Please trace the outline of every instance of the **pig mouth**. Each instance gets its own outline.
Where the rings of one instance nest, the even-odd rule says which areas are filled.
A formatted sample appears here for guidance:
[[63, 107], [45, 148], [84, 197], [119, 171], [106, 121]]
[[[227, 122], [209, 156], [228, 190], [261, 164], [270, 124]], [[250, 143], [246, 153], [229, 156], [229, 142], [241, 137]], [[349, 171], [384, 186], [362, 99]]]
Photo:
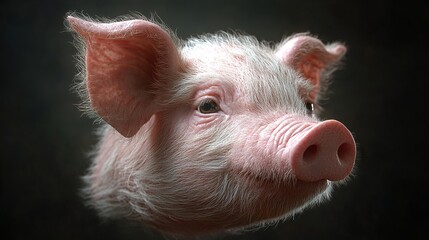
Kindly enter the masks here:
[[280, 191], [298, 189], [303, 188], [310, 189], [314, 189], [314, 194], [322, 193], [328, 188], [331, 183], [331, 181], [324, 179], [312, 182], [303, 181], [296, 178], [290, 176], [286, 178], [282, 176], [275, 177], [273, 176], [264, 176], [258, 175], [248, 172], [241, 172], [235, 175], [239, 178], [239, 181], [243, 181], [248, 185], [253, 187], [257, 187], [261, 189], [266, 190], [272, 191], [272, 190], [276, 189]]
[[255, 214], [255, 220], [262, 221], [271, 221], [275, 222], [281, 219], [285, 219], [289, 216], [293, 215], [295, 211], [299, 211], [307, 206], [320, 202], [329, 197], [332, 190], [332, 182], [326, 179], [313, 182], [308, 182], [293, 178], [295, 179], [282, 180], [275, 178], [269, 178], [261, 176], [256, 176], [251, 173], [240, 173], [242, 174], [236, 175], [237, 181], [242, 182], [245, 190], [249, 195], [253, 197], [253, 201], [249, 204], [250, 208], [259, 209]]

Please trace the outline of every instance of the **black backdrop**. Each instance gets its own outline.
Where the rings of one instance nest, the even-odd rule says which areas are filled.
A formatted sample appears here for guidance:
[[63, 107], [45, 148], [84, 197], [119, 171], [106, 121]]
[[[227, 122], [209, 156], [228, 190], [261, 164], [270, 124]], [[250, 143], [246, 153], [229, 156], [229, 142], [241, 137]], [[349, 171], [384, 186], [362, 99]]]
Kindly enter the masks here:
[[273, 227], [237, 236], [226, 236], [221, 239], [385, 239], [396, 236], [411, 239], [429, 239], [429, 229], [428, 120], [427, 86], [428, 78], [429, 10], [422, 1], [345, 1], [341, 0], [257, 1], [221, 0], [217, 1], [107, 0], [19, 1], [3, 0], [1, 4], [1, 51], [2, 55], [1, 104], [1, 213], [4, 229], [17, 239], [39, 238], [44, 239], [162, 239], [161, 235], [118, 221], [103, 223], [92, 210], [85, 207], [78, 193], [81, 183], [80, 178], [90, 163], [86, 155], [95, 142], [94, 123], [81, 115], [76, 106], [80, 99], [70, 89], [76, 70], [71, 35], [65, 31], [63, 20], [67, 11], [81, 12], [91, 16], [114, 17], [136, 11], [148, 16], [155, 13], [183, 38], [202, 33], [220, 30], [239, 30], [269, 41], [279, 41], [284, 34], [309, 31], [328, 42], [337, 40], [345, 42], [349, 48], [344, 68], [335, 74], [330, 100], [325, 106], [324, 117], [339, 119], [354, 133], [359, 149], [356, 175], [351, 182], [335, 191], [332, 200]]

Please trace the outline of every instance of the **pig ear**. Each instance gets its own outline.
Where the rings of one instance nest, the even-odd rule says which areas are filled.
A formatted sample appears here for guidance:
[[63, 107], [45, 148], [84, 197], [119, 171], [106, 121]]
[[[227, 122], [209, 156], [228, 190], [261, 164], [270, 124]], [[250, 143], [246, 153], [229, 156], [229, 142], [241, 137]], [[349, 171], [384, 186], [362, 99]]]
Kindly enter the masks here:
[[309, 96], [312, 101], [316, 101], [318, 95], [323, 87], [323, 82], [339, 63], [342, 57], [346, 52], [346, 48], [343, 44], [336, 43], [328, 45], [324, 45], [321, 41], [316, 38], [303, 34], [298, 34], [287, 39], [280, 44], [277, 50], [276, 54], [285, 64], [290, 66], [299, 72], [302, 76], [310, 81], [313, 86], [313, 90], [309, 94]]
[[166, 83], [167, 79], [171, 80], [177, 76], [180, 61], [178, 51], [170, 35], [158, 25], [144, 20], [134, 20], [110, 23], [96, 23], [69, 16], [67, 20], [72, 30], [78, 33], [83, 40], [85, 45], [86, 86], [91, 106], [100, 117], [124, 136], [129, 137], [133, 136], [140, 128], [157, 111], [156, 100], [157, 87]]

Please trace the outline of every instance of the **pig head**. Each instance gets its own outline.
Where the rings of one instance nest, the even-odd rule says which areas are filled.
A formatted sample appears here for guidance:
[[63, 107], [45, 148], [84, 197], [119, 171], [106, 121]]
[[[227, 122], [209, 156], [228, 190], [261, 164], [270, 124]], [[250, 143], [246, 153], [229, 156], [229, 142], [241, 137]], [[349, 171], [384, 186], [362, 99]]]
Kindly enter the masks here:
[[82, 80], [79, 85], [87, 111], [105, 123], [100, 131], [100, 141], [94, 153], [93, 165], [85, 178], [86, 184], [85, 193], [93, 207], [104, 217], [133, 219], [167, 234], [178, 235], [199, 235], [236, 230], [265, 225], [285, 218], [309, 205], [323, 201], [329, 197], [334, 183], [344, 181], [353, 169], [356, 153], [355, 142], [349, 130], [340, 122], [333, 120], [322, 121], [318, 119], [319, 102], [327, 88], [329, 77], [346, 51], [346, 47], [338, 43], [327, 45], [309, 34], [299, 34], [286, 38], [275, 46], [257, 41], [254, 37], [228, 33], [209, 34], [183, 41], [162, 25], [143, 19], [101, 23], [70, 16], [66, 20], [82, 46], [81, 69]]

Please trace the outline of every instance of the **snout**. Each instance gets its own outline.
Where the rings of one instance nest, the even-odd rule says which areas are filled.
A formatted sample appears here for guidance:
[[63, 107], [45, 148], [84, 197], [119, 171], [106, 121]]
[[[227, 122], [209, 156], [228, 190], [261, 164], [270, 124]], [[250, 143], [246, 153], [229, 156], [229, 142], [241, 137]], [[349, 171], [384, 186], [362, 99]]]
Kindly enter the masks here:
[[327, 120], [316, 125], [301, 135], [293, 144], [296, 144], [291, 152], [291, 166], [296, 178], [303, 181], [312, 182], [326, 179], [333, 181], [341, 180], [348, 176], [352, 170], [355, 162], [356, 154], [356, 145], [353, 137], [349, 130], [340, 122], [333, 120]]

